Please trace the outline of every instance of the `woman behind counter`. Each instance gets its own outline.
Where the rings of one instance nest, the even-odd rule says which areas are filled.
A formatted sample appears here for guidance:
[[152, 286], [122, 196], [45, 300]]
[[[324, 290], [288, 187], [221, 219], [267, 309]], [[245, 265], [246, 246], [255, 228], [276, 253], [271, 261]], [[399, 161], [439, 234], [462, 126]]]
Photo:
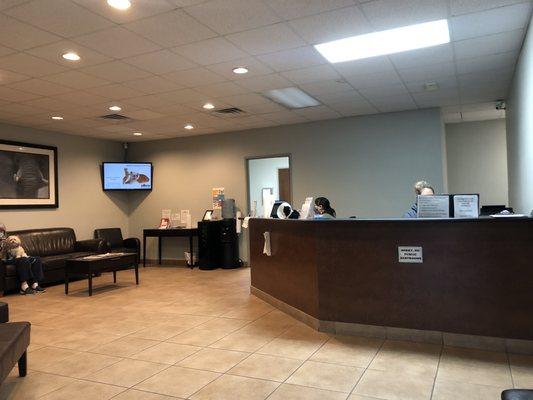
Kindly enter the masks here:
[[[413, 188], [418, 200], [418, 195], [426, 196], [427, 195], [434, 195], [434, 190], [432, 186], [428, 182], [424, 181], [419, 181], [415, 183]], [[417, 213], [418, 205], [416, 201], [408, 211], [404, 213], [403, 218], [417, 218]]]
[[328, 199], [324, 197], [317, 197], [315, 200], [315, 219], [332, 219], [336, 218], [336, 211], [332, 208]]

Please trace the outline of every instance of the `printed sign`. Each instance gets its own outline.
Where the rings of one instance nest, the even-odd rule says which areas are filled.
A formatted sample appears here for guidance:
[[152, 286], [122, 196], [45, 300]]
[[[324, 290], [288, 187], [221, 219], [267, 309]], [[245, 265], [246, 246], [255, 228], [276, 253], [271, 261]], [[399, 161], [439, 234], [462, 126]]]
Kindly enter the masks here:
[[417, 203], [418, 204], [417, 215], [418, 218], [450, 218], [450, 199], [448, 195], [439, 195], [423, 196], [419, 195]]
[[479, 218], [479, 196], [475, 194], [473, 195], [453, 195], [454, 209], [454, 218]]
[[398, 263], [423, 263], [423, 256], [422, 247], [418, 246], [398, 246]]

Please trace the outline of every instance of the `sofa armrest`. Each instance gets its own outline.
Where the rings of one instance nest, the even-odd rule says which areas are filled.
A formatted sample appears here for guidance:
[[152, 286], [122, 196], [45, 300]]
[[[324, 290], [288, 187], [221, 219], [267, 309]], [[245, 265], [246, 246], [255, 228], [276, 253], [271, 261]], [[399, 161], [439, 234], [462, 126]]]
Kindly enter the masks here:
[[3, 294], [5, 290], [5, 281], [6, 269], [6, 265], [0, 258], [0, 297], [4, 295]]
[[8, 304], [3, 302], [0, 302], [0, 323], [7, 323], [9, 320], [9, 313]]
[[77, 241], [75, 247], [76, 251], [90, 251], [98, 253], [105, 253], [106, 249], [106, 244], [104, 240], [102, 239], [89, 239], [87, 240]]
[[128, 238], [124, 240], [124, 247], [134, 249], [137, 251], [140, 251], [140, 240], [137, 238]]

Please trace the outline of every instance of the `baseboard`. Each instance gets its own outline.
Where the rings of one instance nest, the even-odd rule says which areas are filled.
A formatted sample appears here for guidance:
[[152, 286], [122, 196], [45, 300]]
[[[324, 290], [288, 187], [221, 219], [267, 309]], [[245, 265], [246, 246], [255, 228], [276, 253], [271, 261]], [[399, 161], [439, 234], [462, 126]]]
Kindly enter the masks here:
[[146, 265], [155, 266], [161, 265], [162, 266], [187, 266], [186, 262], [184, 259], [180, 260], [176, 259], [165, 259], [161, 260], [161, 264], [159, 264], [157, 259], [146, 259]]
[[251, 285], [251, 294], [261, 299], [303, 323], [319, 331], [333, 334], [368, 337], [386, 339], [428, 343], [454, 347], [460, 347], [493, 351], [505, 351], [509, 353], [533, 355], [533, 341], [529, 340], [512, 339], [461, 334], [436, 331], [432, 331], [362, 324], [320, 320], [256, 288]]

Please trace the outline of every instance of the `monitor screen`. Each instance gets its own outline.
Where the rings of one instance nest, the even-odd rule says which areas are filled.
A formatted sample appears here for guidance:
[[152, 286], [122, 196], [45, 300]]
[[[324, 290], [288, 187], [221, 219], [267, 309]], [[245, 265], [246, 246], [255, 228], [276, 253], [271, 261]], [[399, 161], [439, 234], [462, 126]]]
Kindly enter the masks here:
[[137, 162], [131, 163], [105, 162], [102, 165], [102, 174], [103, 190], [152, 190], [152, 186], [153, 172], [151, 163], [145, 163]]

